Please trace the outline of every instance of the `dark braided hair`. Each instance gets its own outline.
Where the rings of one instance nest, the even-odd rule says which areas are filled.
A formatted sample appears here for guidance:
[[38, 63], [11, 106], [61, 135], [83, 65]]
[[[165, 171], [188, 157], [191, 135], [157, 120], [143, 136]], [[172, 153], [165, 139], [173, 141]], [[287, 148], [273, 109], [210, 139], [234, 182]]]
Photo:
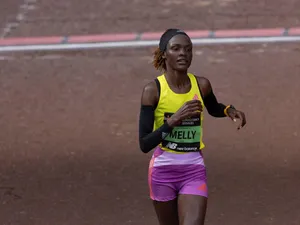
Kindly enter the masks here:
[[162, 71], [166, 71], [166, 67], [165, 58], [163, 58], [164, 51], [163, 53], [160, 49], [161, 48], [157, 48], [154, 52], [153, 59], [154, 57], [153, 62], [153, 66], [158, 70], [164, 72]]

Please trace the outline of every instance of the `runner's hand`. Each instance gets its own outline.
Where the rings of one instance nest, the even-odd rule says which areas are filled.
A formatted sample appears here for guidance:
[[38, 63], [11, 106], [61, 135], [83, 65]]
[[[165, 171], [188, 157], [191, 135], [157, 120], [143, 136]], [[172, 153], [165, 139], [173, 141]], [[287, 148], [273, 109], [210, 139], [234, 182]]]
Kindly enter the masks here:
[[235, 109], [229, 108], [227, 111], [228, 116], [229, 116], [235, 123], [237, 118], [238, 119], [240, 120], [240, 123], [237, 129], [239, 130], [240, 129], [246, 125], [246, 118], [244, 113]]
[[203, 108], [200, 100], [192, 100], [187, 102], [182, 106], [182, 107], [167, 120], [167, 122], [169, 125], [169, 126], [173, 127], [179, 124], [180, 124], [181, 121], [192, 116], [200, 115], [200, 114], [203, 110]]

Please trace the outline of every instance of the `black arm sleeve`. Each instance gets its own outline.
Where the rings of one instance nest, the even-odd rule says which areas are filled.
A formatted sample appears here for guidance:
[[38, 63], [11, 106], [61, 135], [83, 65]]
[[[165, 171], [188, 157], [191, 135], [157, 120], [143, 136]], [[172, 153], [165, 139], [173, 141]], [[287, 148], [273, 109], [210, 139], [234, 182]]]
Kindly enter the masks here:
[[166, 123], [161, 126], [161, 127], [154, 131], [153, 132], [155, 106], [146, 106], [142, 105], [141, 108], [140, 112], [139, 125], [139, 142], [140, 148], [142, 152], [147, 153], [149, 152], [155, 147], [171, 132], [173, 128], [171, 127]]
[[227, 107], [223, 104], [218, 102], [212, 90], [211, 91], [211, 92], [203, 98], [204, 104], [209, 114], [214, 117], [220, 117], [218, 118], [226, 117], [225, 113], [224, 115], [224, 109]]

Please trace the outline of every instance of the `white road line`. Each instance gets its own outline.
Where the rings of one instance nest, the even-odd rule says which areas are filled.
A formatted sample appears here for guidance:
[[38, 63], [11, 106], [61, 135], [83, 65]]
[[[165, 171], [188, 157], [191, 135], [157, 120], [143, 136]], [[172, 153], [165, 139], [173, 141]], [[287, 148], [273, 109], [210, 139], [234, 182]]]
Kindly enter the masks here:
[[[159, 42], [158, 43], [158, 39], [153, 41], [133, 41], [111, 42], [90, 43], [60, 44], [26, 45], [4, 46], [0, 46], [0, 52], [13, 52], [42, 51], [47, 51], [68, 50], [91, 49], [112, 48], [145, 47], [157, 46]], [[264, 43], [292, 42], [296, 42], [300, 41], [300, 36], [282, 36], [278, 37], [256, 37], [234, 38], [210, 38], [192, 39], [193, 45], [203, 45], [226, 44], [241, 44]]]

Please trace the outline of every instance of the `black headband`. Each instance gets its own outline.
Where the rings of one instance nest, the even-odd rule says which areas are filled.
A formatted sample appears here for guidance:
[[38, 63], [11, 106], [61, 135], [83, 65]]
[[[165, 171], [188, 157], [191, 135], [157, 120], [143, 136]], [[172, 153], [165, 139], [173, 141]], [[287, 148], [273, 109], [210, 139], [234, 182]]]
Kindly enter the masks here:
[[188, 38], [188, 35], [183, 31], [179, 29], [169, 29], [167, 30], [166, 30], [162, 36], [161, 36], [159, 44], [159, 48], [163, 53], [166, 49], [167, 45], [171, 38], [179, 34], [182, 34], [187, 36]]

